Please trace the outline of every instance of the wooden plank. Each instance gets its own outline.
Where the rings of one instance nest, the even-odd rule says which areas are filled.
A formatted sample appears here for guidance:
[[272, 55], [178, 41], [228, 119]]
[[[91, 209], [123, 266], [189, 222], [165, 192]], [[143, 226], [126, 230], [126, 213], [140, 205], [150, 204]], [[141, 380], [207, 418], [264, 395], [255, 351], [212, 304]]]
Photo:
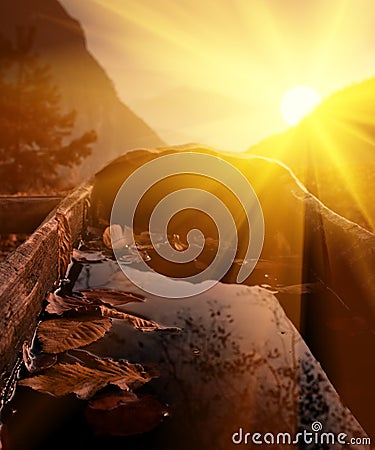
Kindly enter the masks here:
[[4, 234], [11, 233], [24, 233], [28, 234], [33, 232], [42, 222], [45, 218], [61, 201], [63, 197], [55, 196], [27, 196], [23, 197], [5, 196], [0, 196], [0, 233]]
[[306, 263], [343, 301], [350, 309], [365, 316], [374, 327], [375, 321], [375, 235], [332, 211], [325, 206], [312, 195], [301, 192], [297, 197], [305, 203], [306, 210], [305, 249], [305, 257]]
[[30, 339], [34, 331], [46, 292], [50, 290], [58, 280], [62, 261], [70, 258], [70, 251], [69, 246], [61, 246], [61, 235], [68, 230], [70, 248], [80, 237], [84, 226], [87, 209], [92, 187], [89, 182], [83, 185], [62, 201], [59, 205], [30, 237], [14, 252], [9, 255], [0, 265], [0, 327], [2, 334], [0, 341], [0, 373], [10, 368], [15, 361], [24, 341]]

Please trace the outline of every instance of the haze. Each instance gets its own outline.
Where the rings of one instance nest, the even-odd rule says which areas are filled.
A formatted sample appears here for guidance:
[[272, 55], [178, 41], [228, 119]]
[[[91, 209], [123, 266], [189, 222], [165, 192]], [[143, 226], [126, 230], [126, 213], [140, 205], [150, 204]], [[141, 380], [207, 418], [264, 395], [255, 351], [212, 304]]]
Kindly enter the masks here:
[[232, 150], [242, 150], [271, 134], [283, 131], [286, 127], [280, 115], [280, 101], [286, 91], [296, 85], [309, 85], [326, 97], [337, 90], [375, 74], [375, 59], [373, 53], [375, 6], [373, 0], [333, 0], [329, 2], [322, 0], [303, 1], [299, 0], [208, 0], [204, 2], [197, 0], [110, 0], [93, 0], [82, 2], [71, 0], [60, 0], [70, 13], [81, 22], [86, 32], [89, 48], [114, 81], [120, 97], [162, 137], [170, 144], [196, 141]]

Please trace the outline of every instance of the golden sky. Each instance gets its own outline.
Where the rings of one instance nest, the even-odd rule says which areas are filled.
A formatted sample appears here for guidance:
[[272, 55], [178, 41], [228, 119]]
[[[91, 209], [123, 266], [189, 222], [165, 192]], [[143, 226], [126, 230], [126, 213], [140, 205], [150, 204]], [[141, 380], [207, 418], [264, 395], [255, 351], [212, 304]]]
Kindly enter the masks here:
[[118, 0], [87, 0], [81, 3], [74, 0], [60, 0], [70, 14], [81, 22], [86, 32], [89, 48], [113, 80], [121, 99], [143, 118], [166, 140], [174, 143], [197, 140], [224, 148], [238, 150], [248, 147], [272, 133], [282, 131], [286, 127], [280, 115], [280, 103], [283, 93], [296, 85], [307, 85], [316, 89], [324, 97], [341, 88], [375, 75], [375, 0]]

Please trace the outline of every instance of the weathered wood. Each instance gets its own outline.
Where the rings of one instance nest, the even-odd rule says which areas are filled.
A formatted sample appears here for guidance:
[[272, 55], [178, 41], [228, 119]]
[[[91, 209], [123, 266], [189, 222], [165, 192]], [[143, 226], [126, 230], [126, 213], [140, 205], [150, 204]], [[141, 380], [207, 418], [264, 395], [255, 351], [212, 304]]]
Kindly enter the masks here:
[[62, 198], [58, 196], [27, 196], [23, 197], [7, 196], [0, 196], [0, 234], [15, 233], [32, 233], [42, 222], [49, 213], [61, 202]]
[[305, 204], [305, 264], [338, 295], [347, 306], [355, 313], [364, 315], [373, 326], [375, 322], [375, 235], [356, 224], [340, 216], [329, 209], [313, 196], [302, 190], [295, 194], [297, 200]]
[[59, 262], [63, 256], [59, 239], [59, 228], [61, 224], [58, 219], [59, 215], [66, 218], [66, 227], [70, 228], [71, 241], [76, 242], [81, 235], [85, 221], [85, 217], [92, 187], [90, 182], [83, 185], [62, 201], [34, 233], [14, 252], [9, 255], [0, 265], [0, 327], [2, 334], [0, 341], [0, 373], [9, 368], [13, 364], [24, 341], [30, 339], [35, 329], [37, 318], [41, 310], [45, 294], [51, 289], [58, 279]]

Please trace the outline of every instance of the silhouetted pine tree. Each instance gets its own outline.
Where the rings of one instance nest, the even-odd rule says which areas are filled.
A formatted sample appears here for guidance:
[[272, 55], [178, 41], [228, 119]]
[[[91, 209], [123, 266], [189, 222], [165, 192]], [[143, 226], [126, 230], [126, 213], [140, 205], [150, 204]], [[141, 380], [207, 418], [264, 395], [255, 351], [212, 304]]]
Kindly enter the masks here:
[[58, 182], [58, 167], [72, 167], [78, 164], [91, 153], [91, 145], [96, 139], [96, 134], [93, 130], [73, 139], [72, 135], [76, 115], [75, 110], [65, 114], [61, 110], [59, 89], [53, 83], [48, 66], [40, 63], [37, 56], [32, 50], [34, 34], [33, 30], [18, 30], [16, 45], [12, 45], [6, 40], [0, 37], [0, 192], [5, 193], [47, 190], [56, 186]]

